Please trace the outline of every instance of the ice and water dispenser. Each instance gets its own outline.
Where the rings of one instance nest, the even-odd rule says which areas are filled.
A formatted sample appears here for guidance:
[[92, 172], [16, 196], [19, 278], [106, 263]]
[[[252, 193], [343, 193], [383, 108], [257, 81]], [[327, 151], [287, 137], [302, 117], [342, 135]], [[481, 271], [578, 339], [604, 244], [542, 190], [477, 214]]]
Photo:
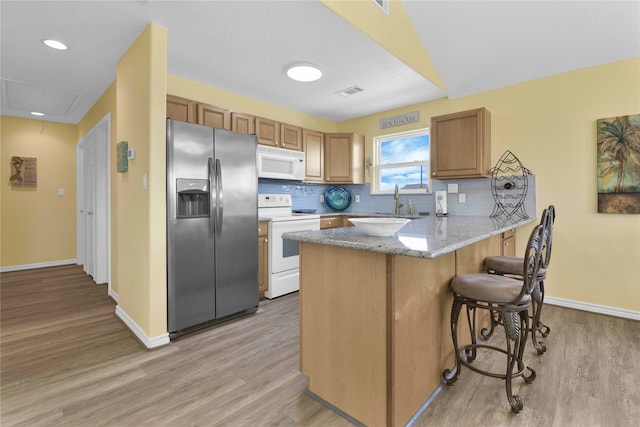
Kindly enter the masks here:
[[209, 181], [205, 179], [179, 179], [176, 180], [177, 204], [177, 218], [184, 218], [205, 217], [209, 216], [210, 199], [209, 190]]

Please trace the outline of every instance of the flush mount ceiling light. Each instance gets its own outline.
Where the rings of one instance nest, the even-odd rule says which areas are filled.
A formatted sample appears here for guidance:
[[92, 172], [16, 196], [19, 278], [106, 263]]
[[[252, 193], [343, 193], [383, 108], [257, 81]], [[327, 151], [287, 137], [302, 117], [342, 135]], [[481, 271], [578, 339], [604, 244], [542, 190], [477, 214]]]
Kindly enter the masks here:
[[42, 42], [47, 46], [54, 49], [59, 50], [67, 50], [68, 46], [61, 42], [56, 40], [48, 39], [43, 39]]
[[37, 116], [43, 116], [46, 114], [39, 112], [33, 111], [29, 113], [32, 115]]
[[322, 73], [318, 67], [314, 65], [310, 64], [297, 64], [288, 68], [287, 73], [288, 77], [294, 80], [302, 82], [310, 82], [318, 80], [322, 77]]

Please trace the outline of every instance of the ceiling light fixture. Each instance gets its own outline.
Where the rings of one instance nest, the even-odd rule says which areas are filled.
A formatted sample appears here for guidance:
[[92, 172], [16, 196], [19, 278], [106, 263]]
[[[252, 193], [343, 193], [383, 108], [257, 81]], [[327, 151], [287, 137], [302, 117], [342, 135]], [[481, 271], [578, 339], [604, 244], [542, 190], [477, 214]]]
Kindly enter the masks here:
[[322, 73], [318, 67], [312, 64], [297, 64], [288, 68], [287, 73], [288, 77], [294, 80], [302, 82], [310, 82], [318, 80], [322, 77]]
[[43, 116], [46, 114], [39, 112], [33, 111], [29, 113], [32, 115], [37, 116]]
[[50, 39], [45, 39], [41, 41], [47, 46], [54, 49], [59, 50], [67, 50], [68, 46], [65, 44], [59, 41]]

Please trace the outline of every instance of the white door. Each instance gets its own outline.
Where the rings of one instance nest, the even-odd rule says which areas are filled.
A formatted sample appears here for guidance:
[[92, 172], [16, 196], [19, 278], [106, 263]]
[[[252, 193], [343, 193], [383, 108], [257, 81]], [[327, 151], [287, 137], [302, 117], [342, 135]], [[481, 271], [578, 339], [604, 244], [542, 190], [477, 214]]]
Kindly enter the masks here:
[[95, 243], [95, 207], [96, 155], [95, 130], [93, 129], [85, 136], [84, 165], [84, 203], [86, 215], [85, 222], [85, 250], [83, 267], [85, 272], [95, 278], [95, 254], [96, 250]]
[[84, 194], [84, 163], [85, 153], [84, 155], [85, 137], [77, 143], [76, 158], [77, 162], [76, 185], [76, 195], [77, 215], [76, 219], [77, 223], [76, 229], [77, 265], [85, 265], [85, 245], [86, 241], [85, 237], [86, 225], [86, 216]]
[[99, 284], [108, 283], [108, 293], [117, 300], [117, 295], [111, 291], [110, 274], [110, 160], [109, 142], [110, 138], [110, 115], [107, 115], [77, 143], [77, 263], [82, 264], [85, 272], [93, 277], [94, 281]]
[[98, 284], [105, 283], [110, 283], [110, 210], [109, 159], [109, 120], [103, 120], [95, 127], [95, 143], [96, 153], [95, 160], [94, 211], [95, 233], [94, 270], [94, 279]]

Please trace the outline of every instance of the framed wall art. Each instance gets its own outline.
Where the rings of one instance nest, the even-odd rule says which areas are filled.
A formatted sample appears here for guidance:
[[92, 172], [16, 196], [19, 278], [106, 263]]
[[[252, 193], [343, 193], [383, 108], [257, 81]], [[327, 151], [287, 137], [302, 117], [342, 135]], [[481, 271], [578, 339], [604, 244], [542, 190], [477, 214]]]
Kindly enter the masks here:
[[37, 158], [18, 156], [11, 156], [11, 171], [10, 182], [12, 186], [16, 186], [33, 187], [37, 186]]
[[597, 120], [597, 167], [598, 213], [640, 214], [640, 114], [631, 115]]

